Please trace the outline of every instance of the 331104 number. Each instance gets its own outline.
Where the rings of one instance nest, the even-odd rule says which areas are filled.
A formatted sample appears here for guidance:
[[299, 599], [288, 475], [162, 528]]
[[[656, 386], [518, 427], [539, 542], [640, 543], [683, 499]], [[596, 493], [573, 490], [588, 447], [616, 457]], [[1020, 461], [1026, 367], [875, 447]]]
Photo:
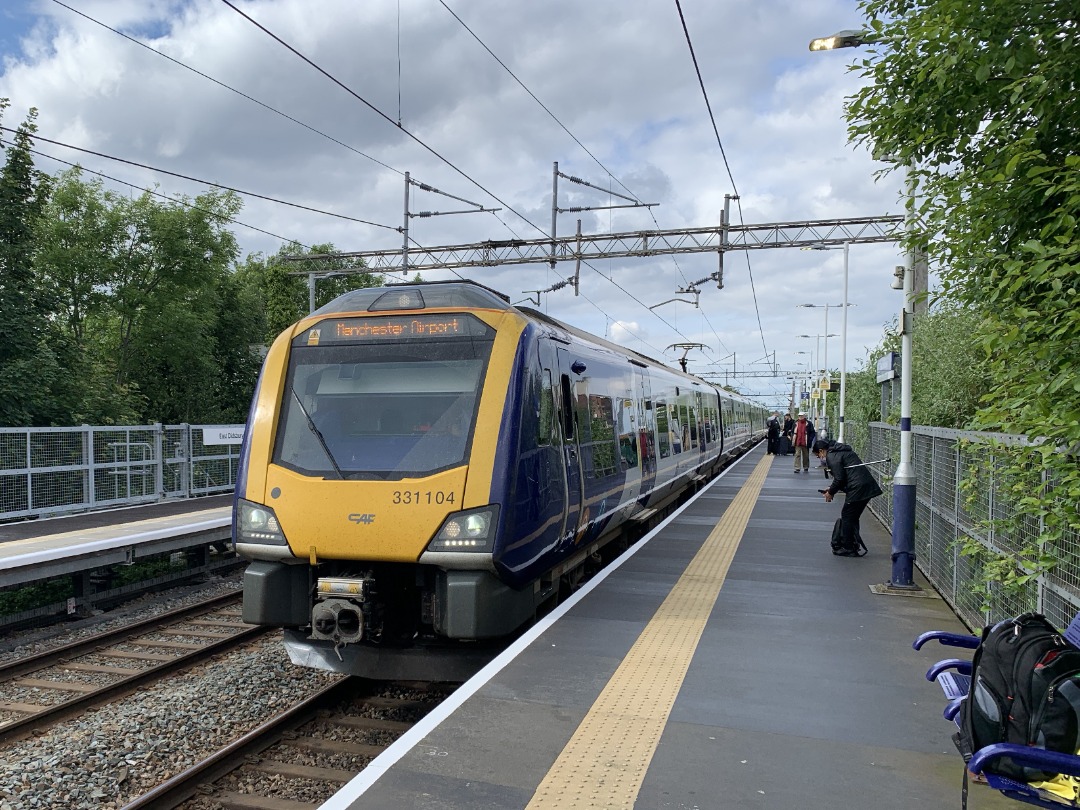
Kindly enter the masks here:
[[398, 490], [393, 493], [392, 503], [406, 505], [432, 505], [452, 504], [456, 503], [455, 492], [440, 491]]

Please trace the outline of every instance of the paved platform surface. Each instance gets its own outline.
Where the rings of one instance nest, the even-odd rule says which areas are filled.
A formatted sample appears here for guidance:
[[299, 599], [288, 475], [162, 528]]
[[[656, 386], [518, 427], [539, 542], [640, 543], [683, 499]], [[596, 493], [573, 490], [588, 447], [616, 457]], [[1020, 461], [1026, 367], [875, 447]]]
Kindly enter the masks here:
[[[793, 475], [791, 457], [767, 457], [761, 444], [586, 592], [460, 689], [456, 699], [406, 736], [324, 806], [330, 810], [404, 808], [795, 808], [811, 810], [959, 807], [962, 764], [949, 738], [954, 727], [940, 717], [944, 702], [939, 689], [922, 677], [932, 661], [951, 656], [946, 648], [911, 650], [913, 637], [929, 628], [965, 630], [919, 574], [927, 598], [872, 594], [870, 587], [890, 577], [889, 536], [868, 512], [862, 519], [862, 534], [871, 552], [861, 559], [834, 557], [828, 540], [843, 500], [826, 505], [817, 490], [827, 485], [822, 472]], [[1018, 806], [986, 788], [972, 788], [971, 810]]]
[[232, 509], [233, 494], [227, 494], [195, 498], [171, 499], [149, 504], [100, 511], [0, 524], [0, 544], [20, 540], [32, 539], [93, 529], [118, 528], [133, 523], [216, 509]]

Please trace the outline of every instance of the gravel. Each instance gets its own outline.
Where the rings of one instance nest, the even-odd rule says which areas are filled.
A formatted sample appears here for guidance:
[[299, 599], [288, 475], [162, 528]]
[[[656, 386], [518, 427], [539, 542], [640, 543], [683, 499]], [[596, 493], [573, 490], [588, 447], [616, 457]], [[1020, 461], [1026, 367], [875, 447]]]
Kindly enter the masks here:
[[289, 662], [279, 638], [270, 637], [251, 644], [227, 656], [111, 705], [106, 711], [93, 712], [49, 729], [40, 737], [0, 747], [0, 810], [36, 808], [113, 810], [201, 760], [205, 754], [246, 733], [290, 705], [329, 684], [337, 675], [296, 667]]
[[149, 618], [202, 601], [213, 596], [233, 592], [239, 594], [242, 590], [242, 574], [238, 573], [224, 578], [216, 578], [205, 584], [175, 588], [162, 592], [144, 595], [114, 610], [97, 613], [89, 618], [77, 620], [40, 630], [30, 630], [13, 632], [0, 636], [0, 663], [16, 660], [66, 644], [131, 622], [135, 617]]
[[[251, 730], [290, 705], [319, 690], [339, 676], [290, 664], [279, 636], [271, 635], [231, 653], [225, 658], [206, 663], [109, 706], [107, 710], [88, 713], [58, 725], [34, 738], [0, 746], [0, 810], [113, 810], [201, 760], [207, 754]], [[239, 587], [239, 577], [196, 588], [178, 589], [107, 614], [48, 631], [6, 635], [0, 660], [24, 657], [90, 635], [112, 625], [154, 615]], [[27, 690], [28, 703], [42, 697]]]

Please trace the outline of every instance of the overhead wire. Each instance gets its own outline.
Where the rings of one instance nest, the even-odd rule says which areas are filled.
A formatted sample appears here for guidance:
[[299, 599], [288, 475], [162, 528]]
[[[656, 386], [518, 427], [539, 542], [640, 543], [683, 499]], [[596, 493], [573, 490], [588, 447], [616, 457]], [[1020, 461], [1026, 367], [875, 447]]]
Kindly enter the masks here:
[[[401, 170], [389, 165], [338, 139], [246, 93], [235, 88], [220, 80], [144, 43], [137, 39], [59, 0], [52, 0], [56, 4], [89, 21], [179, 66], [249, 101], [339, 145], [383, 167], [400, 175], [405, 174]], [[86, 152], [108, 159], [126, 163], [150, 170], [168, 174], [196, 182], [201, 182], [212, 186], [229, 190], [248, 196], [255, 197], [298, 207], [318, 213], [322, 213], [384, 228], [395, 230], [401, 229], [391, 226], [383, 225], [328, 212], [279, 200], [252, 192], [247, 192], [221, 184], [200, 180], [177, 173], [144, 165], [139, 163], [77, 147], [42, 137], [38, 138], [43, 141], [53, 143], [60, 146]], [[544, 233], [537, 225], [515, 210], [440, 155], [410, 133], [406, 131], [401, 124], [400, 105], [400, 49], [398, 56], [399, 96], [399, 111], [398, 120], [395, 125], [427, 149], [468, 180], [497, 200], [538, 231]], [[477, 40], [507, 71], [552, 117], [598, 165], [622, 187], [633, 195], [631, 191], [593, 155], [581, 141], [575, 137], [541, 101], [522, 83], [517, 78], [501, 60], [491, 52], [477, 36]], [[232, 8], [295, 54], [338, 84], [387, 120], [394, 123], [390, 118], [350, 90], [293, 48], [231, 4], [227, 2], [225, 3]], [[266, 234], [282, 240], [308, 247], [295, 240], [285, 238], [236, 220], [230, 220], [237, 224]], [[589, 267], [630, 297], [648, 311], [652, 312], [640, 301], [619, 285], [614, 283], [612, 279], [599, 272], [596, 268], [586, 262]], [[110, 176], [102, 173], [87, 169], [92, 173], [144, 191], [150, 191], [142, 187]], [[517, 236], [516, 232], [499, 216], [495, 212], [491, 212], [502, 225], [513, 234]], [[686, 337], [660, 316], [656, 315], [659, 320], [682, 337]], [[476, 36], [457, 16], [450, 8], [443, 5], [474, 37]], [[49, 158], [68, 165], [76, 165], [66, 161], [41, 153], [43, 157]], [[410, 242], [422, 249], [420, 244], [410, 237]], [[588, 302], [602, 312], [604, 311], [591, 301]], [[166, 196], [151, 191], [151, 193], [170, 199]], [[645, 344], [645, 341], [635, 335], [633, 336]], [[460, 274], [454, 272], [455, 277], [462, 278]], [[655, 215], [652, 219], [656, 222]], [[682, 276], [685, 282], [685, 275]]]
[[[335, 84], [393, 126], [460, 175], [545, 236], [549, 235], [526, 217], [481, 184], [437, 151], [346, 85], [322, 67], [240, 9], [229, 0], [220, 0], [224, 4]], [[613, 284], [647, 310], [647, 306], [611, 279], [605, 276], [588, 262], [584, 262], [590, 268]], [[687, 338], [680, 331], [658, 315], [657, 316], [662, 322], [682, 337]]]
[[[139, 40], [59, 0], [51, 0], [56, 4], [152, 53], [225, 89], [362, 157], [402, 177], [406, 174], [401, 170], [364, 152], [337, 138], [262, 101]], [[399, 1], [399, 14], [398, 95], [398, 126], [401, 122], [401, 95], [400, 91], [401, 73], [400, 46], [400, 0]], [[517, 238], [522, 238], [501, 218], [491, 212], [505, 229]]]
[[543, 235], [548, 235], [525, 216], [455, 164], [363, 97], [305, 55], [240, 9], [229, 0], [220, 1], [314, 69], [396, 128], [455, 172], [530, 225]]
[[[613, 180], [625, 191], [631, 195], [638, 203], [643, 201], [628, 187], [598, 158], [582, 143], [581, 139], [570, 131], [568, 126], [562, 122], [550, 108], [542, 102], [536, 93], [532, 92], [529, 88], [503, 60], [493, 51], [488, 46], [466, 22], [443, 0], [438, 0], [443, 7], [469, 34], [488, 54], [493, 60], [494, 58], [501, 68], [509, 73], [510, 77], [527, 93], [532, 100], [537, 103], [544, 112], [548, 113], [551, 118], [581, 149], [586, 154]], [[721, 346], [724, 346], [724, 342], [717, 333], [712, 323], [702, 311], [703, 318]], [[689, 284], [686, 274], [680, 266], [676, 258], [672, 256], [672, 260], [675, 264], [675, 268], [683, 280], [683, 284]], [[660, 223], [652, 212], [651, 208], [647, 208], [649, 215], [652, 219], [653, 225], [656, 225], [658, 230], [660, 229]], [[686, 337], [684, 334], [678, 333], [680, 337]], [[603, 277], [609, 281], [608, 276]], [[649, 311], [654, 313], [653, 309]]]
[[[675, 0], [676, 6], [686, 41], [712, 126], [734, 194], [739, 212], [740, 224], [744, 224], [742, 209], [738, 191], [718, 129], [715, 118], [704, 82], [683, 11], [680, 0]], [[769, 351], [764, 341], [764, 332], [761, 322], [760, 310], [748, 251], [744, 251], [746, 259], [756, 316], [763, 347], [767, 354]]]
[[58, 0], [51, 0], [56, 4], [101, 27], [217, 85], [261, 107], [335, 143], [391, 171], [403, 176], [404, 172], [298, 119], [195, 68], [137, 39]]
[[[93, 150], [65, 143], [34, 134], [33, 139], [125, 164], [190, 181], [234, 192], [242, 195], [259, 199], [349, 221], [389, 230], [398, 231], [398, 227], [378, 223], [283, 200], [254, 192], [243, 190], [223, 184], [152, 166], [128, 159], [117, 157]], [[0, 131], [16, 133], [16, 129], [0, 126]]]
[[42, 152], [31, 147], [30, 152], [41, 157], [49, 159], [106, 179], [152, 195], [216, 217], [221, 217], [226, 221], [264, 234], [290, 244], [296, 244], [309, 250], [313, 247], [291, 238], [282, 236], [258, 227], [243, 222], [232, 217], [222, 215], [181, 199], [164, 194], [83, 166]]

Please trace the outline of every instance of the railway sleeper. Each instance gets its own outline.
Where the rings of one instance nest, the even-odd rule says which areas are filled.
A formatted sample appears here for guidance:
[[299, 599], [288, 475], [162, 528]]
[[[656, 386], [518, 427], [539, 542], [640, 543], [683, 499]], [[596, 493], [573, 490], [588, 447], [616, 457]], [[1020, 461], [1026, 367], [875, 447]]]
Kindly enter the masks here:
[[409, 722], [383, 719], [351, 716], [328, 716], [321, 719], [326, 722], [339, 727], [360, 730], [396, 732], [404, 733], [415, 724]]
[[355, 771], [289, 763], [268, 759], [262, 759], [256, 762], [247, 763], [242, 767], [246, 769], [293, 779], [306, 779], [339, 783], [343, 784], [349, 781], [356, 775]]
[[306, 750], [322, 753], [341, 754], [372, 758], [386, 750], [384, 746], [303, 736], [291, 737], [287, 735], [282, 738], [281, 745], [302, 748]]
[[244, 794], [232, 792], [214, 793], [212, 799], [228, 810], [302, 810], [319, 807], [321, 803], [309, 803], [262, 796], [255, 794]]

